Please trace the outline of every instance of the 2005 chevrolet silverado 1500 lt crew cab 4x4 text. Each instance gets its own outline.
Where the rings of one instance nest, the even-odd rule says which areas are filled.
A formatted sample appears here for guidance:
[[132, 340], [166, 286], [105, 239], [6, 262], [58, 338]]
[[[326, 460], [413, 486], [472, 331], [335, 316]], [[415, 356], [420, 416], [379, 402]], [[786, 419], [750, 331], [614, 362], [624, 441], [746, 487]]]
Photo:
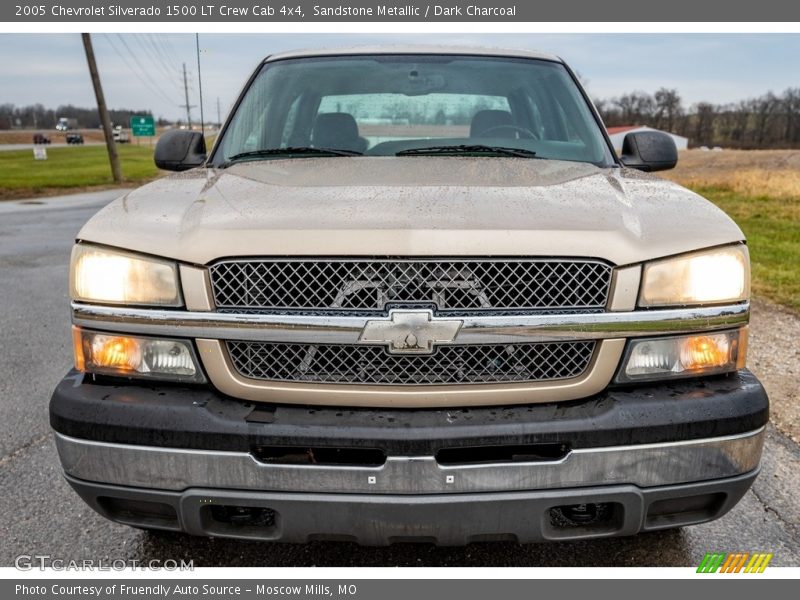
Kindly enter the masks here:
[[300, 542], [341, 538], [371, 545], [413, 540], [459, 545], [478, 540], [562, 540], [623, 535], [708, 521], [724, 515], [745, 494], [758, 472], [769, 403], [762, 386], [745, 367], [749, 311], [749, 258], [743, 234], [729, 218], [704, 198], [645, 172], [673, 167], [678, 156], [671, 138], [660, 132], [632, 133], [618, 158], [592, 105], [569, 68], [558, 58], [531, 52], [467, 48], [405, 47], [286, 53], [269, 57], [256, 68], [209, 154], [199, 131], [171, 131], [159, 140], [154, 159], [161, 168], [183, 171], [128, 193], [96, 214], [78, 234], [70, 270], [75, 367], [56, 388], [49, 410], [67, 481], [91, 507], [118, 523], [208, 535]]

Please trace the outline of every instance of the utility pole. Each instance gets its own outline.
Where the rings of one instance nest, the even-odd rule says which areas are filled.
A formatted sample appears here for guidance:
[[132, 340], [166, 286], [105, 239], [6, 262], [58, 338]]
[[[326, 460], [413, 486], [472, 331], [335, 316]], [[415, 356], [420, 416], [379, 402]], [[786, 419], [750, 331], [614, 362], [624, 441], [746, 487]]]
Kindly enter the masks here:
[[187, 126], [190, 131], [192, 127], [191, 120], [191, 114], [190, 110], [195, 106], [189, 104], [188, 80], [187, 77], [186, 65], [187, 64], [183, 63], [183, 76], [185, 96], [185, 105], [182, 105], [182, 107], [186, 108], [187, 116]]
[[[201, 66], [200, 59], [199, 33], [196, 33], [196, 47], [197, 63], [198, 77], [199, 99], [200, 116], [201, 130], [201, 135], [205, 136], [204, 127], [204, 115], [202, 91]], [[187, 102], [188, 105], [188, 99]]]
[[218, 96], [216, 101], [217, 117], [217, 127], [221, 127], [221, 115], [220, 100]]
[[116, 183], [121, 183], [123, 178], [118, 155], [111, 128], [111, 124], [99, 76], [92, 44], [90, 34], [88, 33], [82, 33], [82, 38], [97, 103], [105, 140], [111, 169], [113, 178]]

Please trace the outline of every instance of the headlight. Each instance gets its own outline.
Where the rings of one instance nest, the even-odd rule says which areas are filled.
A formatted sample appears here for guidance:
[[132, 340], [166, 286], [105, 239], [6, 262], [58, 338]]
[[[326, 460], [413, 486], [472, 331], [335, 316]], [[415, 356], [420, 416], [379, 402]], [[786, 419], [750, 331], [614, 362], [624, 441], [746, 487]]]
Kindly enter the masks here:
[[70, 273], [70, 291], [72, 299], [84, 301], [106, 303], [169, 306], [182, 306], [182, 300], [178, 283], [177, 265], [173, 262], [146, 257], [121, 251], [107, 249], [85, 244], [78, 244], [73, 248]]
[[733, 371], [745, 367], [747, 339], [747, 328], [723, 332], [701, 333], [687, 336], [638, 339], [630, 341], [620, 370], [615, 381], [623, 383], [671, 378], [681, 378]]
[[204, 383], [205, 379], [200, 369], [191, 343], [185, 340], [169, 339], [109, 334], [84, 330], [73, 326], [73, 338], [76, 368], [83, 372], [129, 377], [150, 378], [185, 382]]
[[639, 304], [644, 307], [731, 302], [743, 301], [749, 298], [750, 276], [748, 248], [741, 244], [695, 253], [645, 264]]

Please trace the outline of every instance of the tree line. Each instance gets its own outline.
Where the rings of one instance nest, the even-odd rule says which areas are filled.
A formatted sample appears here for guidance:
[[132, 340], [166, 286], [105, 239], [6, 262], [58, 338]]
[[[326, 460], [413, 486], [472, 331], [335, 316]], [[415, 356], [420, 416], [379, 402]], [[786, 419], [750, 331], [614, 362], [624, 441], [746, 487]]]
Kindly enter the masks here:
[[770, 92], [758, 97], [729, 104], [716, 104], [701, 102], [686, 108], [676, 89], [661, 88], [652, 95], [645, 92], [634, 92], [614, 98], [594, 101], [607, 127], [627, 125], [643, 125], [672, 132], [689, 138], [691, 147], [710, 146], [745, 149], [800, 148], [800, 88], [789, 88], [779, 95]]
[[[55, 109], [47, 108], [41, 104], [37, 104], [19, 107], [6, 102], [6, 104], [0, 104], [0, 130], [23, 128], [29, 128], [46, 130], [54, 128], [59, 118], [76, 119], [80, 128], [100, 128], [100, 119], [97, 109], [84, 108], [71, 105], [60, 106]], [[116, 109], [109, 109], [111, 123], [128, 127], [131, 116], [138, 115], [145, 115], [152, 116], [152, 111], [148, 110]], [[159, 118], [158, 125], [168, 124]]]
[[[782, 148], [800, 148], [800, 87], [787, 89], [779, 95], [770, 92], [758, 97], [733, 103], [717, 104], [702, 102], [686, 107], [677, 90], [662, 87], [653, 94], [637, 91], [608, 99], [596, 99], [595, 103], [607, 127], [626, 125], [644, 125], [672, 132], [689, 138], [691, 147], [716, 146], [747, 149]], [[40, 104], [18, 107], [12, 104], [0, 104], [0, 129], [29, 128], [52, 129], [60, 117], [76, 119], [81, 128], [99, 128], [100, 122], [97, 110], [67, 105], [49, 109]], [[109, 114], [113, 123], [127, 126], [132, 115], [152, 115], [151, 110], [112, 109]], [[444, 119], [444, 110], [435, 111], [429, 106], [420, 115], [407, 115], [412, 122], [425, 122], [438, 123]], [[171, 124], [167, 120], [158, 118], [157, 125]], [[453, 113], [453, 107], [448, 107], [448, 113]]]

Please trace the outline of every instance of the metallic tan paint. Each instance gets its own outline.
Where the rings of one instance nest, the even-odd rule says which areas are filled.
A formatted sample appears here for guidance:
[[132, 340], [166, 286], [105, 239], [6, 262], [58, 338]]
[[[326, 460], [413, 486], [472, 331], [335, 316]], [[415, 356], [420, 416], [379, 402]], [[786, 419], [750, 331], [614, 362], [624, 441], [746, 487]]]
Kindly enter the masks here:
[[198, 169], [160, 179], [131, 192], [102, 209], [79, 233], [78, 239], [202, 265], [227, 256], [532, 256], [597, 257], [622, 266], [745, 239], [741, 231], [723, 212], [694, 193], [675, 184], [635, 171], [616, 168], [602, 169], [586, 163], [514, 158], [451, 157], [342, 157], [259, 161], [237, 164], [225, 170]]

